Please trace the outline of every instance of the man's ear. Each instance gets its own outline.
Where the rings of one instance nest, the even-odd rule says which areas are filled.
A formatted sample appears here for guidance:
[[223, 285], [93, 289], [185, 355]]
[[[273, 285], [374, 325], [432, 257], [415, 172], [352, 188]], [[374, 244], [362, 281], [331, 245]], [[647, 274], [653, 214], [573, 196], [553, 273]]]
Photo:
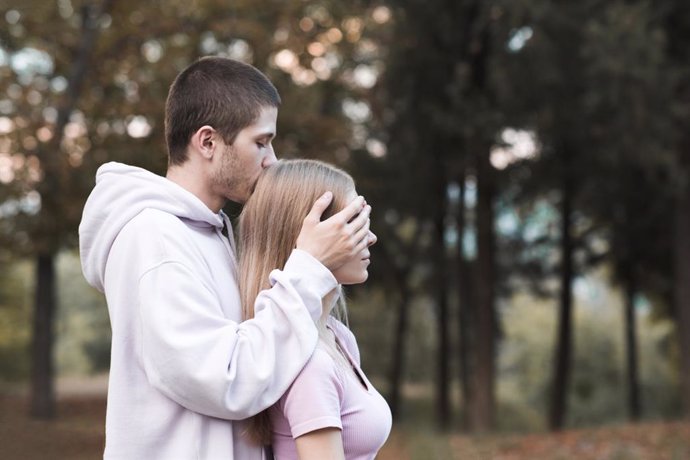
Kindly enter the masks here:
[[193, 134], [190, 140], [190, 147], [198, 152], [203, 158], [208, 160], [212, 159], [216, 148], [218, 147], [217, 134], [216, 130], [212, 127], [208, 125], [204, 125]]

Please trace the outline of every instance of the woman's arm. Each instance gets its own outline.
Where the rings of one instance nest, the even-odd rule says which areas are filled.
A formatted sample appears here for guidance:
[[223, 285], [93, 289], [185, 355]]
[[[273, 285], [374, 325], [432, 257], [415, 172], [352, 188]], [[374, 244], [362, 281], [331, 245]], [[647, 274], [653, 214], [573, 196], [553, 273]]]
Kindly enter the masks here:
[[300, 460], [345, 460], [344, 451], [342, 440], [341, 430], [337, 428], [326, 428], [310, 432], [298, 437], [295, 441], [298, 454]]

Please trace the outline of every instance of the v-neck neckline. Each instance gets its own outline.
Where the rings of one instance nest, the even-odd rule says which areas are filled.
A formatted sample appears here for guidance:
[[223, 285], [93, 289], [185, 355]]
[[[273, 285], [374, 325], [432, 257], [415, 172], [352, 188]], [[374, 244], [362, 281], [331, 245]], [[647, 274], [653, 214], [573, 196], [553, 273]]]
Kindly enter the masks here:
[[362, 389], [368, 393], [371, 391], [371, 387], [360, 368], [354, 361], [349, 351], [341, 342], [337, 334], [334, 329], [329, 325], [325, 326], [332, 332], [335, 341], [336, 349], [340, 352], [350, 365], [355, 377]]

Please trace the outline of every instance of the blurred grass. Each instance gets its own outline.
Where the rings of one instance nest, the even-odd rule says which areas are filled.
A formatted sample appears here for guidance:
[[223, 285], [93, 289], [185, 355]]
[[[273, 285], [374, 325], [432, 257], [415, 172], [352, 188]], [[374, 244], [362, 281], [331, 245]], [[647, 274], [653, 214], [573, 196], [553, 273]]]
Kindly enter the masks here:
[[[429, 404], [413, 403], [407, 405], [406, 420], [395, 424], [393, 432], [377, 458], [381, 460], [514, 460], [540, 459], [549, 460], [690, 460], [690, 422], [684, 421], [625, 424], [565, 431], [556, 434], [544, 433], [520, 434], [497, 434], [482, 436], [461, 435], [456, 428], [449, 433], [441, 433], [434, 427]], [[24, 392], [4, 392], [0, 393], [0, 459], [7, 460], [81, 460], [102, 458], [104, 438], [105, 400], [102, 395], [76, 396], [74, 392], [62, 395], [58, 402], [58, 417], [53, 421], [35, 421], [28, 417], [28, 402]], [[417, 416], [412, 415], [419, 409]]]
[[32, 420], [28, 415], [29, 404], [26, 397], [15, 395], [1, 395], [0, 400], [0, 457], [4, 460], [37, 460], [58, 459], [82, 460], [102, 458], [104, 441], [105, 401], [103, 397], [76, 398], [62, 399], [58, 401], [58, 417], [51, 421], [42, 421]]
[[443, 435], [423, 428], [414, 431], [410, 426], [397, 427], [378, 458], [382, 460], [402, 459], [407, 460], [559, 460], [690, 460], [690, 422], [654, 422], [638, 424], [630, 424], [564, 431], [556, 434], [544, 433], [525, 435], [506, 435], [468, 436], [455, 433]]

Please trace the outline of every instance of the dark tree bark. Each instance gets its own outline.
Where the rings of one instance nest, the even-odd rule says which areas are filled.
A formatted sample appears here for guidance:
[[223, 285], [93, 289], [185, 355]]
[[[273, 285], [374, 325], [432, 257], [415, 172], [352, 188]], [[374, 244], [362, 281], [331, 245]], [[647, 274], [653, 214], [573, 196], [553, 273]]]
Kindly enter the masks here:
[[434, 263], [435, 293], [437, 312], [438, 347], [437, 352], [437, 397], [436, 401], [438, 418], [438, 422], [441, 429], [446, 429], [450, 426], [451, 410], [449, 392], [449, 326], [448, 303], [448, 265], [446, 261], [445, 240], [445, 221], [447, 210], [447, 180], [445, 176], [445, 166], [440, 153], [446, 150], [442, 148], [434, 148], [434, 155], [436, 198], [434, 218], [435, 237], [434, 242]]
[[674, 263], [675, 278], [674, 283], [674, 297], [677, 333], [679, 341], [680, 353], [681, 394], [683, 401], [685, 417], [690, 418], [690, 187], [686, 187], [679, 195], [676, 206], [676, 217]]
[[[496, 185], [494, 169], [490, 162], [490, 153], [494, 133], [489, 133], [486, 127], [482, 127], [468, 139], [468, 144], [475, 153], [473, 157], [477, 184], [476, 226], [477, 240], [477, 257], [474, 278], [473, 319], [477, 322], [472, 324], [474, 332], [471, 389], [472, 398], [469, 402], [469, 427], [474, 432], [479, 433], [493, 430], [495, 426], [495, 342], [496, 338], [495, 297], [496, 268], [495, 254], [494, 202]], [[489, 85], [489, 60], [492, 54], [491, 43], [491, 19], [481, 2], [466, 2], [468, 24], [472, 24], [471, 41], [466, 51], [470, 72], [470, 83], [473, 91], [492, 107], [495, 103], [494, 95]]]
[[573, 187], [571, 174], [565, 159], [564, 166], [561, 207], [561, 249], [562, 259], [561, 263], [560, 298], [560, 303], [556, 341], [556, 350], [554, 356], [554, 368], [549, 419], [550, 430], [557, 431], [563, 428], [567, 409], [567, 395], [572, 357], [572, 295], [573, 265], [573, 254], [574, 246], [571, 227], [572, 213]]
[[[673, 301], [679, 349], [681, 390], [684, 416], [690, 420], [690, 188], [686, 185], [678, 190], [675, 202], [674, 243], [673, 261], [674, 279]], [[690, 38], [690, 4], [682, 0], [669, 1], [666, 8], [665, 29], [667, 37], [667, 54], [674, 66], [685, 68], [690, 57], [690, 52], [687, 43]], [[677, 148], [678, 163], [681, 167], [677, 172], [686, 184], [690, 178], [690, 125], [687, 115], [683, 114], [677, 118], [677, 131], [681, 133]], [[674, 90], [676, 101], [690, 107], [690, 83], [687, 78], [679, 78]]]
[[470, 271], [468, 262], [465, 258], [463, 250], [463, 236], [466, 228], [465, 185], [465, 173], [464, 168], [458, 176], [459, 190], [458, 206], [456, 218], [456, 226], [458, 234], [458, 248], [457, 255], [458, 271], [457, 286], [459, 299], [458, 312], [458, 353], [462, 402], [464, 406], [462, 413], [462, 424], [465, 429], [469, 429], [469, 418], [468, 411], [469, 401], [473, 400], [471, 380], [472, 370], [471, 356], [473, 339], [471, 335], [473, 321], [472, 319]]
[[[418, 257], [418, 242], [421, 231], [421, 225], [417, 227], [409, 245], [396, 244], [397, 238], [392, 231], [388, 231], [388, 226], [381, 226], [382, 231], [386, 232], [381, 240], [383, 245], [382, 258], [385, 265], [391, 292], [397, 292], [397, 319], [395, 324], [391, 364], [389, 375], [389, 386], [387, 398], [394, 419], [398, 419], [401, 413], [402, 401], [401, 390], [404, 378], [407, 346], [407, 336], [409, 325], [409, 307], [412, 296], [408, 281], [410, 268]], [[401, 251], [408, 253], [408, 264], [401, 266], [393, 255]]]
[[53, 327], [56, 303], [55, 286], [56, 275], [55, 273], [54, 254], [46, 254], [37, 256], [35, 295], [35, 311], [33, 319], [32, 358], [32, 369], [31, 388], [32, 392], [31, 407], [31, 415], [36, 418], [47, 419], [53, 418], [55, 414], [55, 402], [54, 379], [53, 354], [54, 332]]
[[392, 364], [390, 372], [388, 402], [390, 406], [393, 419], [398, 419], [401, 411], [401, 390], [404, 372], [404, 364], [406, 356], [406, 340], [408, 327], [410, 293], [406, 283], [402, 282], [397, 287], [400, 291], [397, 308], [398, 314], [395, 329]]
[[476, 315], [475, 354], [476, 358], [473, 371], [473, 398], [470, 404], [471, 429], [476, 432], [486, 432], [494, 429], [495, 398], [494, 394], [495, 386], [495, 320], [494, 297], [495, 267], [494, 214], [493, 205], [495, 189], [493, 168], [489, 160], [489, 150], [488, 146], [477, 155], [477, 206], [476, 210], [477, 222], [477, 241], [476, 298], [477, 302]]

